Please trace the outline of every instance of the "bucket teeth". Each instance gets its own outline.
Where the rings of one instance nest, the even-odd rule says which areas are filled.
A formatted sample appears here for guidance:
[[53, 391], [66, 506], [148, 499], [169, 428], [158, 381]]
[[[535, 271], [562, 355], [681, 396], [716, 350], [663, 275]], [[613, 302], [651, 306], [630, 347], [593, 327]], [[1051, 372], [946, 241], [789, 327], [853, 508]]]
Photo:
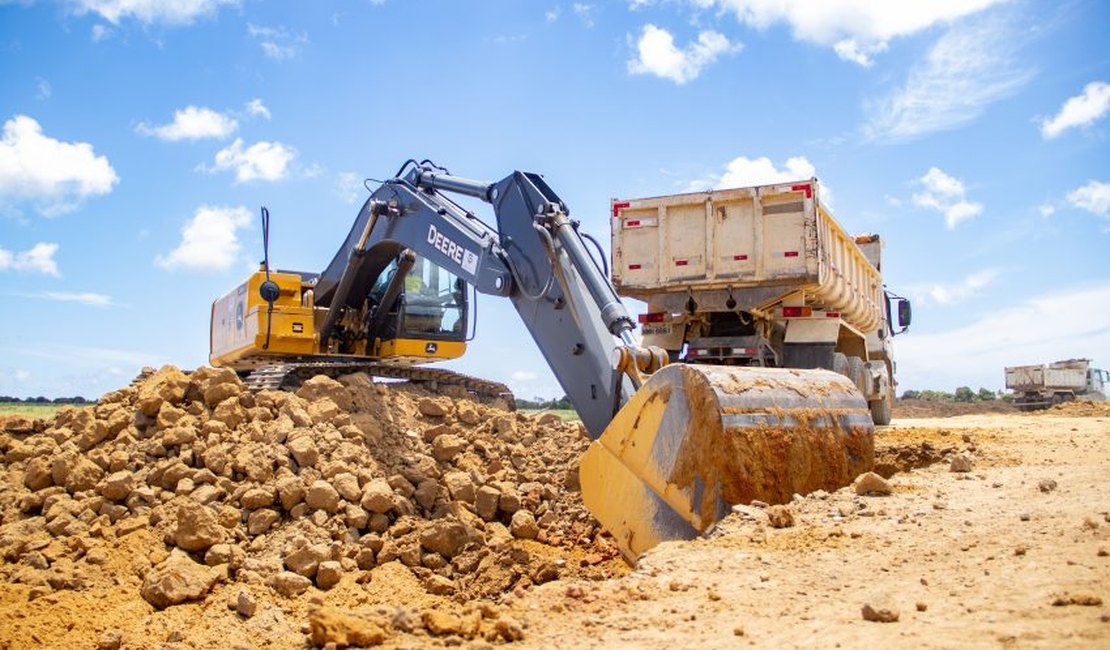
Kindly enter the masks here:
[[632, 559], [661, 541], [696, 537], [729, 512], [731, 505], [759, 500], [771, 503], [787, 503], [795, 493], [839, 489], [873, 466], [873, 428], [867, 404], [849, 379], [829, 371], [732, 367], [674, 364], [652, 375], [627, 403], [582, 458], [580, 472], [584, 503], [612, 534], [628, 559]]

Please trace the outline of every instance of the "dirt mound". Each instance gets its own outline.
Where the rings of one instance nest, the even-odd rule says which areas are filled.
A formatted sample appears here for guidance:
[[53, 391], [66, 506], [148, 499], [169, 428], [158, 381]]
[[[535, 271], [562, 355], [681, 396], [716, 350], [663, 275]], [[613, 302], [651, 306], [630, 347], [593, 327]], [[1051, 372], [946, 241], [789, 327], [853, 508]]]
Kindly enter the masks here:
[[999, 413], [1016, 413], [1017, 409], [1013, 405], [1001, 400], [969, 402], [939, 401], [914, 399], [897, 399], [894, 404], [893, 413], [893, 418], [919, 418], [948, 417], [964, 415]]
[[[4, 473], [0, 488], [0, 576], [27, 599], [56, 604], [105, 591], [133, 602], [132, 609], [149, 612], [229, 601], [239, 617], [248, 618], [260, 609], [289, 617], [309, 603], [370, 606], [391, 603], [393, 608], [377, 614], [383, 634], [458, 634], [508, 640], [513, 626], [498, 622], [496, 609], [477, 610], [473, 604], [561, 577], [604, 578], [625, 570], [612, 544], [585, 509], [577, 493], [577, 458], [588, 443], [579, 426], [549, 415], [537, 418], [431, 394], [408, 384], [380, 384], [361, 374], [308, 380], [297, 392], [249, 392], [233, 371], [203, 368], [188, 374], [168, 365], [137, 385], [106, 394], [92, 408], [63, 408], [51, 422], [8, 418], [0, 437]], [[84, 634], [118, 632], [128, 648], [158, 641], [136, 621], [98, 619], [70, 625], [68, 643]], [[231, 638], [214, 622], [210, 639], [203, 636], [204, 624], [168, 632], [165, 638], [195, 646]], [[299, 647], [304, 637], [284, 638], [298, 623], [270, 621], [272, 632], [253, 632], [246, 638]], [[463, 623], [426, 615], [428, 611], [446, 612]], [[13, 627], [33, 628], [33, 615]]]
[[1055, 405], [1048, 409], [1032, 412], [1059, 416], [1078, 417], [1110, 417], [1110, 401], [1091, 401], [1079, 400], [1077, 401], [1065, 402]]

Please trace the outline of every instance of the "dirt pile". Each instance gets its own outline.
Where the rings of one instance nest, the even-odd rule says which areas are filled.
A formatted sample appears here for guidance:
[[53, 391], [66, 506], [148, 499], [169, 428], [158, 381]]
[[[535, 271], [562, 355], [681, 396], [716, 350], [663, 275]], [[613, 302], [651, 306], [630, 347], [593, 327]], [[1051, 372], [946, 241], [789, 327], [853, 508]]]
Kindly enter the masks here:
[[[334, 380], [318, 375], [295, 392], [249, 392], [233, 371], [203, 368], [188, 374], [168, 365], [137, 385], [105, 394], [93, 408], [63, 408], [51, 422], [9, 417], [0, 436], [4, 473], [0, 488], [0, 577], [27, 587], [31, 601], [59, 591], [78, 591], [126, 577], [135, 580], [142, 598], [157, 610], [212, 597], [212, 592], [247, 588], [245, 598], [293, 598], [329, 590], [344, 582], [365, 585], [380, 578], [377, 567], [402, 565], [423, 595], [459, 602], [493, 598], [561, 577], [605, 577], [617, 569], [616, 551], [582, 505], [577, 490], [577, 458], [588, 442], [577, 423], [565, 423], [553, 414], [538, 418], [438, 396], [406, 384], [381, 384], [360, 373]], [[491, 616], [484, 627], [466, 618], [465, 630], [505, 639], [514, 635]], [[120, 567], [119, 549], [136, 546], [144, 550]], [[411, 625], [431, 633], [418, 610]]]
[[964, 415], [998, 413], [1016, 413], [1017, 409], [1013, 405], [1002, 400], [997, 400], [970, 402], [962, 402], [914, 399], [899, 399], [894, 402], [893, 413], [893, 418], [919, 418], [948, 417]]
[[1048, 409], [1041, 411], [1037, 411], [1032, 413], [1042, 413], [1056, 416], [1079, 417], [1110, 417], [1110, 401], [1092, 401], [1078, 400], [1076, 401], [1066, 402], [1055, 405]]

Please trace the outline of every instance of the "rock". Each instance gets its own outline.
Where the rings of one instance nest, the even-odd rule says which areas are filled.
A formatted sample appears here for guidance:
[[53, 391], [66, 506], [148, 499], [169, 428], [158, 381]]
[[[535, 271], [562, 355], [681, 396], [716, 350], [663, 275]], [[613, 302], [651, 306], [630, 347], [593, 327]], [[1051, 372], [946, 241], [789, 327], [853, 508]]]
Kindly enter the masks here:
[[24, 474], [24, 485], [32, 491], [37, 491], [53, 486], [52, 465], [48, 459], [44, 457], [36, 457], [28, 460], [25, 467]]
[[98, 650], [119, 650], [122, 644], [123, 636], [121, 631], [116, 629], [111, 629], [104, 632], [98, 641], [96, 648]]
[[361, 507], [369, 512], [382, 514], [387, 513], [394, 508], [394, 498], [393, 490], [385, 479], [375, 479], [370, 481], [364, 486], [360, 503]]
[[173, 537], [175, 545], [187, 551], [203, 551], [214, 545], [223, 541], [226, 533], [224, 528], [220, 525], [215, 514], [208, 508], [197, 503], [189, 501], [181, 504], [177, 511], [177, 524]]
[[474, 503], [475, 499], [475, 489], [473, 481], [468, 472], [449, 472], [444, 475], [444, 483], [452, 499], [469, 503]]
[[875, 595], [868, 602], [864, 604], [861, 611], [863, 619], [869, 621], [887, 623], [899, 621], [900, 614], [899, 610], [890, 597], [885, 595]]
[[137, 397], [137, 405], [143, 414], [153, 417], [157, 415], [159, 410], [164, 403], [177, 404], [183, 400], [189, 386], [189, 378], [179, 369], [173, 366], [167, 365], [156, 371], [140, 384]]
[[516, 421], [511, 417], [502, 415], [494, 418], [493, 423], [494, 432], [502, 439], [508, 441], [515, 440], [517, 436]]
[[460, 453], [466, 448], [467, 444], [461, 437], [451, 434], [443, 434], [437, 436], [432, 442], [432, 454], [439, 462], [450, 462]]
[[315, 647], [325, 647], [344, 648], [352, 646], [376, 646], [385, 642], [388, 637], [386, 632], [388, 623], [382, 620], [360, 617], [334, 607], [322, 607], [309, 611], [310, 640]]
[[254, 616], [257, 611], [258, 605], [257, 600], [252, 596], [250, 592], [245, 589], [241, 589], [238, 593], [236, 600], [236, 604], [235, 608], [237, 613], [244, 618], [249, 618]]
[[950, 472], [965, 473], [972, 471], [972, 459], [967, 454], [959, 453], [952, 458], [950, 465]]
[[267, 508], [273, 504], [274, 500], [274, 490], [269, 487], [257, 487], [247, 490], [240, 498], [240, 506], [249, 510], [255, 510], [263, 508]]
[[299, 478], [294, 476], [290, 476], [278, 480], [276, 484], [279, 499], [284, 509], [289, 511], [303, 500], [306, 492], [303, 481]]
[[774, 505], [767, 509], [768, 520], [771, 527], [776, 528], [785, 528], [794, 526], [794, 518], [790, 509], [783, 505]]
[[195, 562], [182, 552], [175, 550], [162, 562], [148, 571], [143, 581], [140, 592], [142, 597], [157, 609], [161, 609], [184, 602], [203, 598], [224, 574], [222, 570], [216, 567], [207, 567]]
[[203, 392], [203, 398], [206, 405], [210, 408], [214, 408], [219, 404], [232, 397], [237, 397], [244, 391], [245, 387], [234, 371], [228, 368], [220, 370], [219, 374], [212, 378]]
[[93, 489], [104, 475], [103, 470], [96, 464], [84, 456], [78, 456], [67, 472], [64, 484], [67, 490], [72, 494]]
[[853, 484], [853, 490], [857, 495], [866, 496], [885, 496], [892, 494], [892, 489], [888, 481], [881, 476], [873, 472], [867, 472], [857, 477]]
[[427, 479], [419, 482], [414, 492], [413, 497], [420, 506], [427, 510], [431, 510], [434, 507], [435, 501], [439, 494], [439, 486], [438, 482], [432, 479]]
[[247, 524], [248, 535], [255, 536], [266, 533], [277, 523], [282, 519], [276, 511], [268, 508], [253, 511], [248, 517]]
[[329, 558], [329, 550], [326, 544], [305, 545], [287, 555], [284, 560], [285, 567], [291, 571], [308, 578], [315, 576], [321, 563]]
[[316, 575], [316, 583], [319, 588], [325, 590], [330, 589], [339, 583], [342, 576], [342, 568], [340, 562], [334, 561], [324, 561], [319, 564]]
[[303, 593], [312, 586], [311, 580], [299, 574], [288, 571], [283, 571], [272, 576], [269, 580], [269, 585], [278, 593], [287, 597], [294, 597]]
[[1041, 479], [1038, 484], [1038, 487], [1041, 492], [1046, 493], [1053, 491], [1057, 488], [1057, 482], [1053, 479], [1048, 478], [1044, 479]]
[[499, 506], [500, 491], [490, 485], [485, 485], [478, 489], [474, 501], [476, 514], [486, 521], [491, 521], [496, 518]]
[[447, 408], [437, 400], [430, 398], [421, 398], [417, 405], [418, 411], [424, 416], [437, 418], [446, 416], [448, 412]]
[[329, 482], [322, 480], [318, 480], [313, 482], [307, 491], [304, 499], [306, 504], [309, 508], [323, 510], [329, 514], [333, 514], [338, 510], [340, 502], [340, 497], [338, 492]]
[[297, 391], [296, 395], [310, 403], [325, 399], [329, 400], [341, 410], [346, 411], [351, 408], [351, 398], [345, 386], [338, 381], [324, 375], [317, 375], [305, 381]]
[[506, 641], [513, 642], [525, 639], [523, 629], [520, 624], [510, 617], [502, 616], [495, 622], [494, 629], [496, 634]]
[[479, 424], [481, 421], [481, 416], [474, 408], [468, 407], [463, 407], [458, 410], [457, 416], [460, 422], [472, 426]]
[[513, 515], [510, 524], [510, 532], [515, 537], [523, 539], [534, 539], [538, 536], [539, 530], [533, 514], [529, 511], [525, 510], [518, 510]]
[[343, 472], [332, 477], [331, 482], [342, 498], [351, 503], [357, 503], [360, 501], [362, 494], [358, 479], [354, 474], [347, 472]]
[[452, 558], [459, 554], [469, 541], [468, 531], [465, 525], [456, 519], [450, 518], [443, 518], [432, 522], [421, 531], [420, 542], [423, 547], [432, 552], [437, 553], [447, 558]]
[[436, 636], [456, 635], [468, 639], [473, 639], [478, 633], [481, 617], [481, 612], [475, 611], [468, 615], [460, 616], [437, 610], [427, 610], [422, 615], [422, 623], [427, 631]]
[[539, 417], [537, 423], [541, 426], [549, 427], [554, 425], [561, 424], [563, 420], [558, 414], [551, 412], [547, 412]]
[[286, 442], [286, 446], [299, 467], [311, 467], [315, 465], [318, 459], [318, 450], [313, 440], [308, 435], [300, 435]]
[[307, 413], [309, 417], [314, 423], [323, 424], [335, 424], [341, 411], [337, 405], [330, 399], [323, 398], [310, 403], [307, 409]]

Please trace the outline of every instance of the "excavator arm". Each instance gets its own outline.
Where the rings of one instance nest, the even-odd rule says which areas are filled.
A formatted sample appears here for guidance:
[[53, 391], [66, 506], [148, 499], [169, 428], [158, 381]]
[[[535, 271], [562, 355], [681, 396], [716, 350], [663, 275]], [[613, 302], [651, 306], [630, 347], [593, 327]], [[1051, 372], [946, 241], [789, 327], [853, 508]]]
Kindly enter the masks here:
[[[641, 347], [634, 335], [634, 325], [606, 276], [591, 256], [565, 205], [539, 175], [517, 171], [493, 184], [457, 177], [432, 164], [410, 162], [375, 191], [363, 207], [341, 249], [315, 283], [315, 304], [330, 309], [321, 336], [326, 340], [346, 310], [359, 309], [369, 290], [392, 261], [421, 256], [462, 278], [482, 293], [509, 298], [594, 440], [579, 464], [583, 500], [630, 560], [663, 540], [691, 538], [704, 532], [738, 503], [788, 501], [794, 494], [841, 487], [873, 465], [873, 428], [866, 400], [846, 377], [828, 371], [671, 364], [662, 350]], [[497, 226], [487, 224], [451, 199], [452, 193], [478, 199], [492, 205]], [[387, 297], [401, 288], [392, 282]]]

